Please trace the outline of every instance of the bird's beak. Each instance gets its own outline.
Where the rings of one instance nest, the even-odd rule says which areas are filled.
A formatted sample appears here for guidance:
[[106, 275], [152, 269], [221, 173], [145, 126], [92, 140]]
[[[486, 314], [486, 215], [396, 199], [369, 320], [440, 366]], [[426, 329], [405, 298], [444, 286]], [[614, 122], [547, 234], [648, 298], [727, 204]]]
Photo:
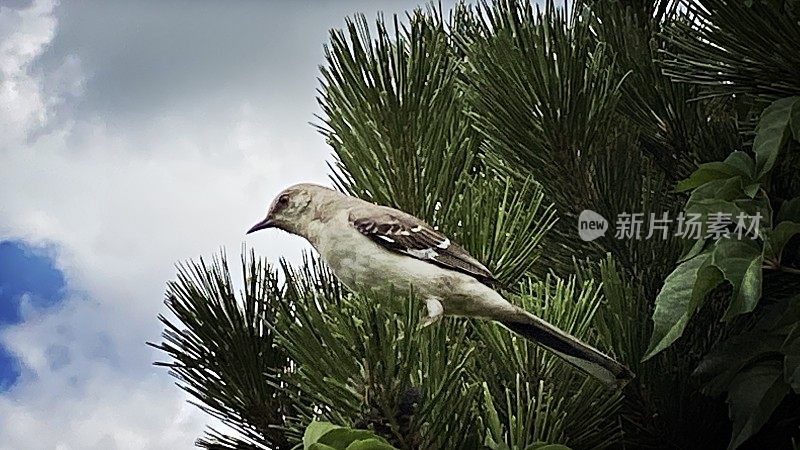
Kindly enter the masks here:
[[247, 231], [246, 234], [248, 234], [261, 230], [269, 228], [274, 227], [274, 223], [272, 221], [268, 216], [267, 218], [256, 224]]

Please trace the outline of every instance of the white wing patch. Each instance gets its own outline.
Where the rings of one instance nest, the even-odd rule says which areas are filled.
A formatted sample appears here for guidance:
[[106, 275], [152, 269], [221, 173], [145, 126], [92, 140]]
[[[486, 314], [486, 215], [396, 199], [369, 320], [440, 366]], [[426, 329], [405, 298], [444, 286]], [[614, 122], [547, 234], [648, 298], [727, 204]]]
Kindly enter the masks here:
[[365, 211], [359, 210], [350, 211], [349, 219], [351, 224], [360, 232], [387, 250], [396, 252], [472, 276], [487, 285], [494, 283], [494, 279], [490, 271], [462, 248], [440, 233], [435, 228], [425, 224], [418, 219], [406, 215], [399, 211], [389, 211], [382, 214], [377, 214], [372, 210]]
[[434, 250], [430, 248], [422, 249], [421, 250], [417, 249], [412, 249], [410, 248], [405, 250], [407, 253], [419, 259], [434, 259], [440, 255]]

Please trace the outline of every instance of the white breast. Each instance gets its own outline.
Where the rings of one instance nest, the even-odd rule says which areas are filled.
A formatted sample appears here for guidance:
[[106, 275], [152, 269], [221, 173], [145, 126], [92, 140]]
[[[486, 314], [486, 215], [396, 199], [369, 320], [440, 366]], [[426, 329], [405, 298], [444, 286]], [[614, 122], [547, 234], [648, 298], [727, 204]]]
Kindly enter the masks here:
[[385, 293], [392, 289], [396, 292], [404, 292], [413, 285], [414, 293], [422, 300], [433, 297], [441, 300], [446, 314], [473, 316], [485, 316], [488, 310], [496, 311], [511, 308], [510, 304], [500, 295], [471, 276], [458, 272], [440, 267], [434, 264], [388, 250], [375, 243], [350, 226], [346, 216], [340, 216], [327, 223], [320, 223], [313, 225], [315, 238], [312, 242], [323, 259], [340, 281], [350, 289], [357, 292], [374, 291]]

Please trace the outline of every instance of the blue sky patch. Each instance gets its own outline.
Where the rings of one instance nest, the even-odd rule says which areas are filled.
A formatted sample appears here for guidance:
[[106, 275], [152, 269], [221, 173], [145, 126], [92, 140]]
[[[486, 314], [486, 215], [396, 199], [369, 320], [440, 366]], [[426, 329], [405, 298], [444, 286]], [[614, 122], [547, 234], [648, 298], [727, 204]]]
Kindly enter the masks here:
[[[37, 307], [45, 307], [53, 305], [64, 299], [65, 282], [63, 274], [55, 267], [51, 250], [31, 247], [21, 241], [2, 241], [0, 245], [0, 329], [21, 321], [20, 304], [25, 298]], [[4, 347], [0, 344], [0, 391], [6, 390], [15, 382], [19, 375], [19, 365]]]

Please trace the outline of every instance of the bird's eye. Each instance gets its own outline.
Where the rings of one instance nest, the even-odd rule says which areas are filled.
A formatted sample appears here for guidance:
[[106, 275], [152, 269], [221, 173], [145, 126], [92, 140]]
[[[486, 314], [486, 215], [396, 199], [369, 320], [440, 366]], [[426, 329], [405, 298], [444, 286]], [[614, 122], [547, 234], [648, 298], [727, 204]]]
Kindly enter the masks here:
[[284, 194], [280, 196], [278, 200], [278, 204], [282, 205], [286, 205], [289, 201], [289, 197], [288, 194]]

